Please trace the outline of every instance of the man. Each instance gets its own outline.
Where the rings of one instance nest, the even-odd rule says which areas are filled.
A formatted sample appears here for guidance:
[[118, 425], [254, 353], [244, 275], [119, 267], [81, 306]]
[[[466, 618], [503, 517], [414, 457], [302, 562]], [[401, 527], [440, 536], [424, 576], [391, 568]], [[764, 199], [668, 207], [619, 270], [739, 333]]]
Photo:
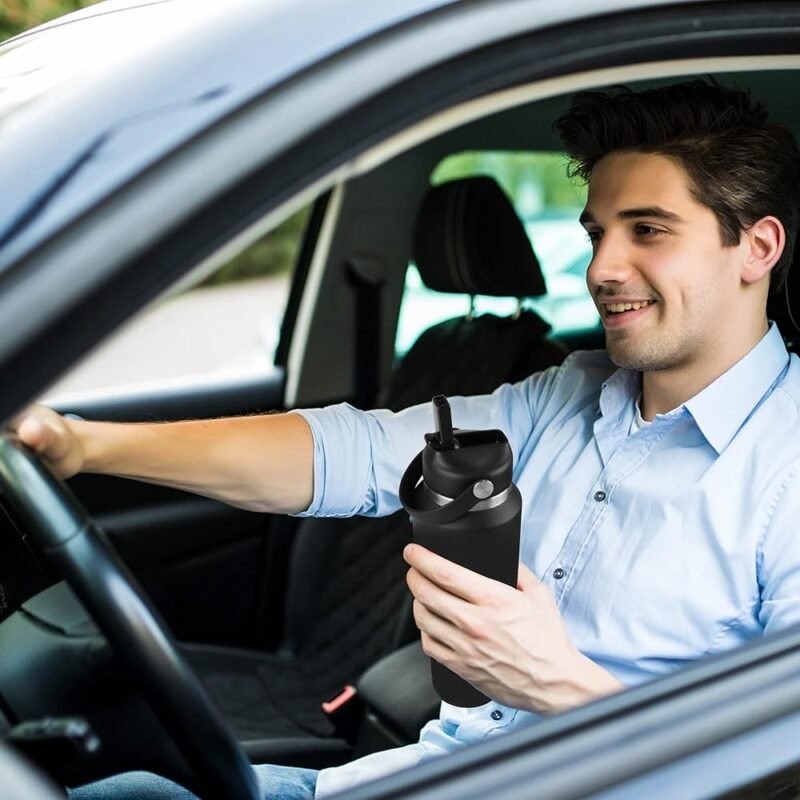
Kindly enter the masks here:
[[[451, 399], [453, 417], [461, 428], [502, 428], [515, 454], [515, 478], [524, 498], [519, 585], [515, 590], [463, 569], [415, 545], [407, 547], [408, 577], [424, 650], [481, 689], [493, 702], [473, 710], [443, 705], [440, 719], [426, 724], [419, 742], [319, 773], [259, 767], [265, 790], [291, 797], [319, 797], [529, 723], [539, 715], [578, 705], [800, 620], [800, 541], [792, 527], [800, 511], [800, 364], [765, 317], [768, 289], [781, 287], [792, 257], [800, 216], [800, 156], [792, 136], [745, 94], [700, 81], [639, 93], [581, 94], [557, 124], [575, 173], [589, 180], [588, 203], [581, 217], [595, 253], [586, 277], [606, 331], [607, 353], [575, 353], [561, 365], [483, 397]], [[136, 477], [191, 490], [250, 509], [319, 515], [384, 514], [396, 510], [399, 479], [430, 425], [429, 407], [365, 413], [343, 404], [326, 409], [252, 418], [135, 426], [67, 421], [39, 408], [20, 418], [18, 435], [65, 475], [84, 470]], [[76, 797], [144, 796], [129, 777], [76, 792]], [[159, 796], [182, 797], [180, 789], [158, 785]]]

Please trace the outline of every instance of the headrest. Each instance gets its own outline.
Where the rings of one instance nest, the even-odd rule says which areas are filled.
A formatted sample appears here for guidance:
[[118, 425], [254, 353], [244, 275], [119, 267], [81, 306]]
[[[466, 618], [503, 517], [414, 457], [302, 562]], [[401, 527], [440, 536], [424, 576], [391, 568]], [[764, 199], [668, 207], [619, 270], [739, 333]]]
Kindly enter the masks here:
[[540, 266], [524, 228], [508, 198], [493, 178], [481, 176], [453, 181], [431, 188], [424, 197], [417, 220], [415, 243], [415, 262], [425, 286], [435, 291], [520, 298], [544, 295], [546, 287]]

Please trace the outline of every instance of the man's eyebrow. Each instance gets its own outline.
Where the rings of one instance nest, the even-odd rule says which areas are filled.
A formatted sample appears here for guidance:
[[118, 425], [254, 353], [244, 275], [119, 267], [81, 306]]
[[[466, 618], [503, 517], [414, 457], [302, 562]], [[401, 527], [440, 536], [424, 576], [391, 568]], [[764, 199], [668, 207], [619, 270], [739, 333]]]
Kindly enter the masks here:
[[625, 210], [618, 213], [617, 217], [621, 219], [628, 219], [644, 217], [655, 218], [675, 222], [684, 222], [680, 216], [673, 212], [658, 206], [652, 206], [650, 207], [644, 207]]
[[[622, 219], [651, 218], [659, 219], [672, 222], [680, 223], [685, 222], [680, 216], [673, 212], [658, 206], [652, 206], [648, 207], [644, 207], [628, 209], [618, 212], [617, 218]], [[589, 210], [584, 210], [579, 217], [579, 222], [583, 225], [597, 222], [592, 214]]]

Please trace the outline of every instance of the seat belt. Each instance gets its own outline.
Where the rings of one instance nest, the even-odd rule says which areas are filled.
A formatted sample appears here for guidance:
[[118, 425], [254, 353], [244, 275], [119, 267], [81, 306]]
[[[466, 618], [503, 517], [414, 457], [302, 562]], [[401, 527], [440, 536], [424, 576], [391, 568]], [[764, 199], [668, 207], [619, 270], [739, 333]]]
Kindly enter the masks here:
[[356, 308], [355, 320], [356, 340], [356, 355], [354, 369], [354, 382], [356, 391], [355, 405], [363, 410], [373, 408], [377, 399], [380, 382], [380, 366], [382, 333], [381, 324], [382, 291], [386, 281], [386, 264], [374, 256], [354, 256], [347, 262], [347, 270], [350, 281], [355, 290]]

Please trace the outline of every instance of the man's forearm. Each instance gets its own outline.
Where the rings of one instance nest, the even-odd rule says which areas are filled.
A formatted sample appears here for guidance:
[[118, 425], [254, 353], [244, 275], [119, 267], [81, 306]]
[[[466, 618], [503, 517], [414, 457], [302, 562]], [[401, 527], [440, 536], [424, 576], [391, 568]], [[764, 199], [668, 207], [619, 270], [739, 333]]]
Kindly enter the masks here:
[[273, 414], [259, 416], [166, 423], [125, 424], [70, 420], [68, 424], [77, 437], [83, 450], [82, 471], [118, 475], [191, 491], [250, 510], [276, 512], [299, 512], [309, 507], [313, 492], [313, 443], [311, 431], [305, 420], [297, 414]]

